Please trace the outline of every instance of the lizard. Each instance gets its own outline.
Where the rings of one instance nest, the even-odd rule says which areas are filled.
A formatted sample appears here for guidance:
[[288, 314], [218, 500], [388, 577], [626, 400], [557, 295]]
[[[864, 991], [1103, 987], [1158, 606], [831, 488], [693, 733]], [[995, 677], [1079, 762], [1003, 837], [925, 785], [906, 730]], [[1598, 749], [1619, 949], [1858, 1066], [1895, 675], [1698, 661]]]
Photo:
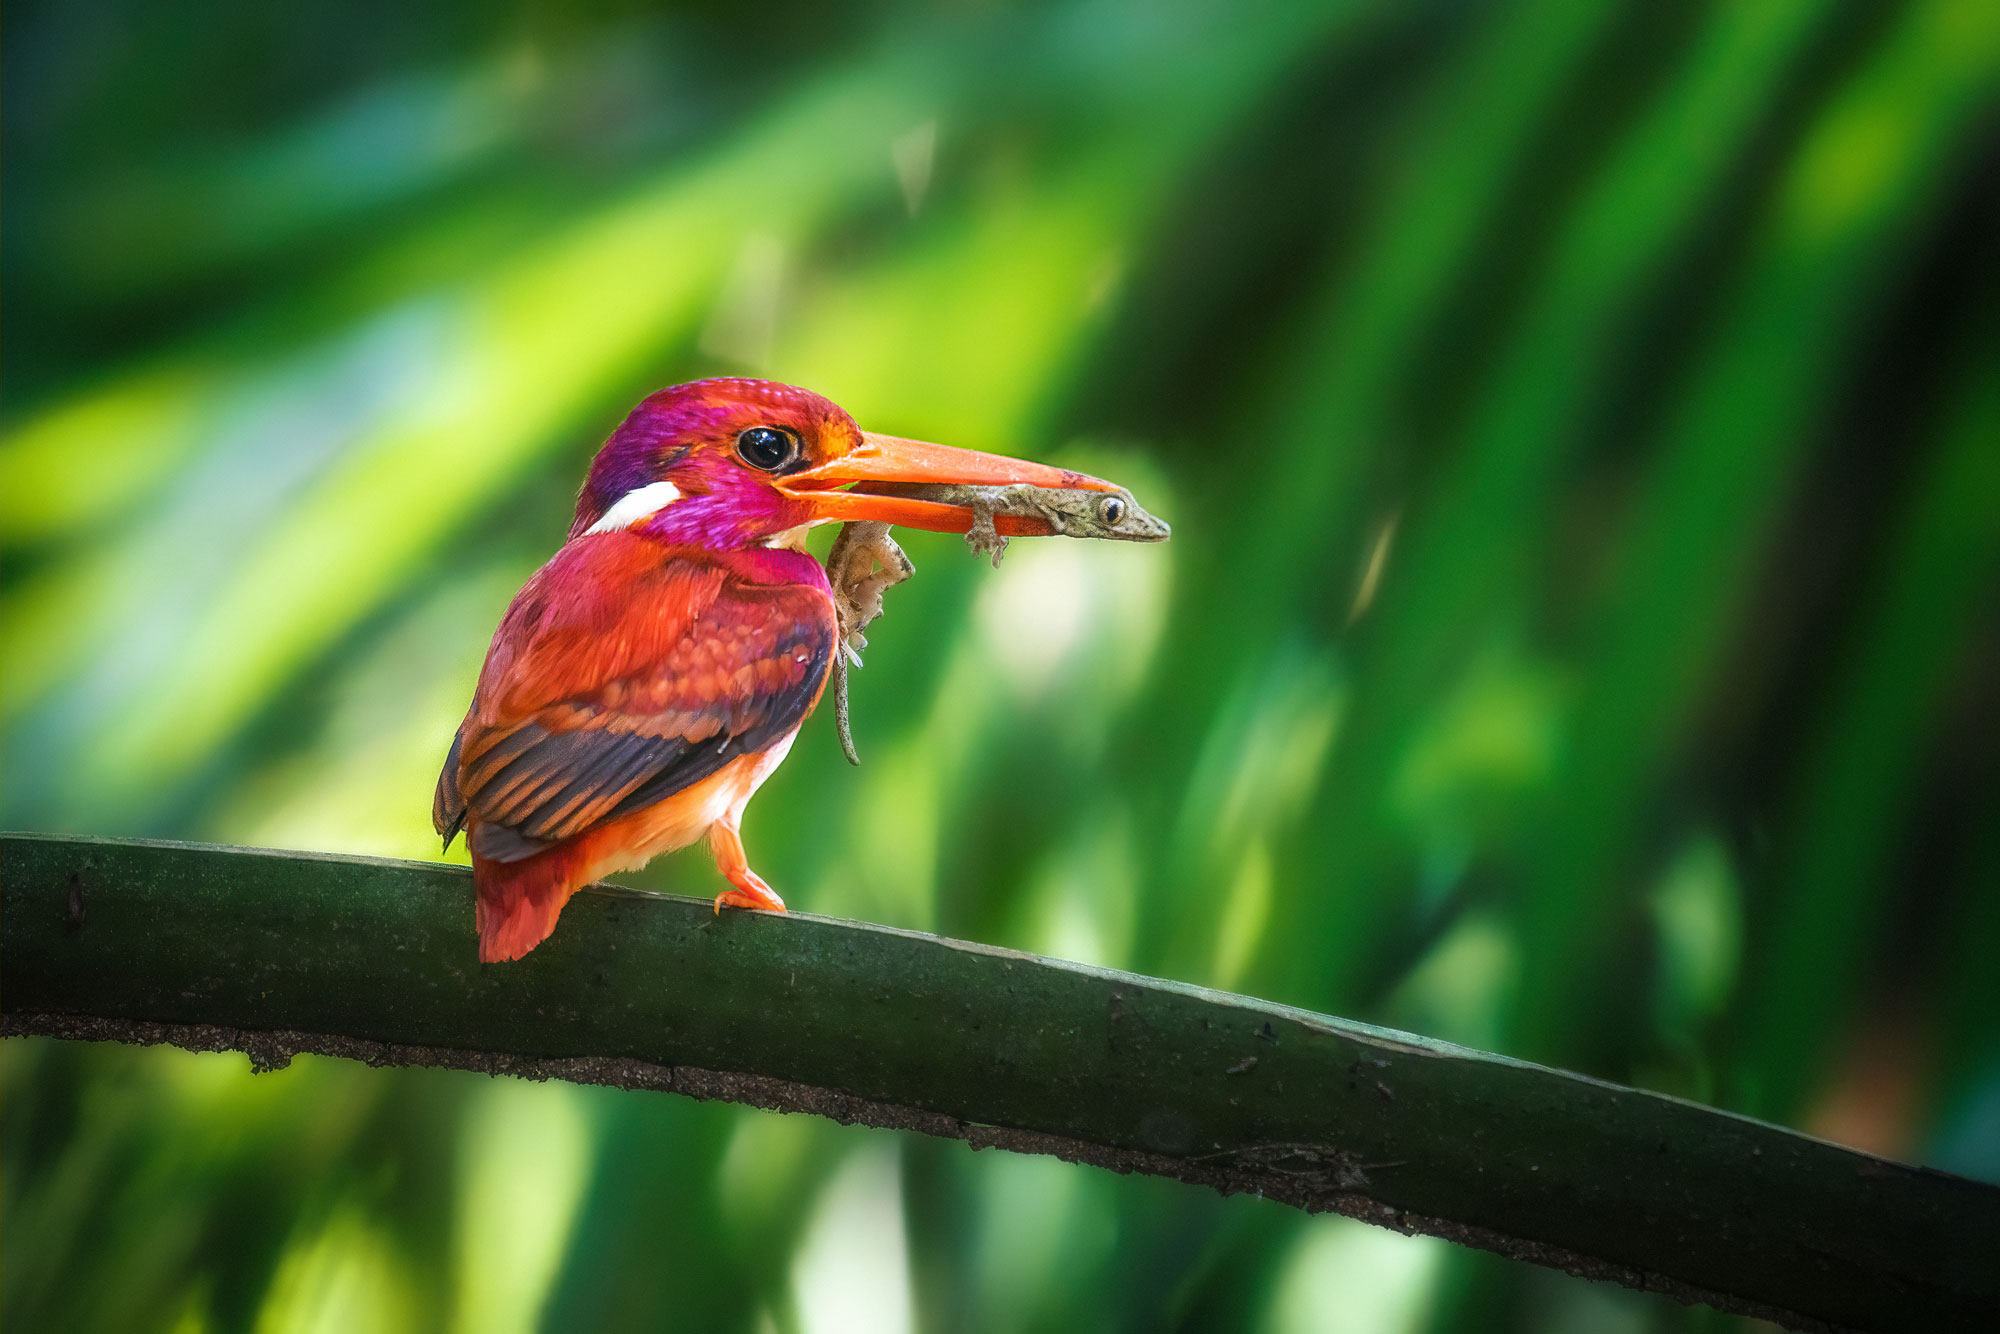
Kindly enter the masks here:
[[[893, 493], [921, 500], [970, 508], [975, 516], [965, 538], [975, 553], [990, 554], [993, 567], [1000, 564], [1010, 537], [1001, 531], [1002, 522], [1015, 535], [1048, 535], [1148, 542], [1168, 539], [1170, 526], [1140, 507], [1127, 491], [1046, 488], [1023, 484], [984, 486], [961, 484], [897, 485]], [[833, 678], [837, 732], [848, 762], [860, 764], [851, 733], [847, 667], [862, 665], [858, 649], [866, 647], [865, 627], [882, 614], [884, 591], [912, 576], [915, 567], [889, 534], [889, 524], [870, 520], [845, 523], [829, 554], [826, 566], [834, 595], [839, 631]]]

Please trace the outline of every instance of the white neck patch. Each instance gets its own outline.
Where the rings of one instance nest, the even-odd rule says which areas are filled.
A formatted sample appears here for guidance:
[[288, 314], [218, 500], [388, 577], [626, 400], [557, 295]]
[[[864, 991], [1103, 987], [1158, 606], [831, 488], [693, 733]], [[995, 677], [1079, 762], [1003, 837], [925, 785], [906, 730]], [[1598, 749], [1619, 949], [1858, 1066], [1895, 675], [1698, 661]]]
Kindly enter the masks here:
[[682, 497], [682, 492], [672, 482], [658, 481], [632, 490], [619, 499], [593, 524], [585, 531], [587, 535], [629, 528], [650, 517]]

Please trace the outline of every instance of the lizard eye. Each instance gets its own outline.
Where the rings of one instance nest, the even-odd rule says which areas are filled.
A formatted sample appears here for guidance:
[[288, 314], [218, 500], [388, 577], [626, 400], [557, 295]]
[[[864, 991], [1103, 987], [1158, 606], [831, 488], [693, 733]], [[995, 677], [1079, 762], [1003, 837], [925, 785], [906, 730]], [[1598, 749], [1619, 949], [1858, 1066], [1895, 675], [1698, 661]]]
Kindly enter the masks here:
[[737, 439], [737, 454], [749, 465], [765, 471], [774, 471], [786, 465], [797, 456], [799, 445], [798, 437], [788, 430], [766, 426], [758, 426], [744, 430]]
[[1126, 515], [1126, 503], [1118, 497], [1112, 496], [1103, 499], [1099, 504], [1098, 510], [1100, 519], [1107, 525], [1117, 525]]

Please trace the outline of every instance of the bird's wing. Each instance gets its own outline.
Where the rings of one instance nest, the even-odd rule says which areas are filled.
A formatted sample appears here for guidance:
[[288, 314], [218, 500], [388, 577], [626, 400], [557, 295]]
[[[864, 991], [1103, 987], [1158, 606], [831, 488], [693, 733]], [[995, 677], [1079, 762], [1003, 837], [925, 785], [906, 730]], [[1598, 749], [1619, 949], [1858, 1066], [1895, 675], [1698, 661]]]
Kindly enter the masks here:
[[450, 745], [434, 792], [433, 819], [434, 828], [443, 840], [443, 847], [448, 850], [453, 840], [464, 827], [467, 813], [466, 804], [458, 785], [458, 768], [466, 724], [461, 724]]
[[441, 774], [433, 819], [447, 839], [470, 819], [472, 851], [491, 860], [514, 861], [660, 800], [708, 776], [738, 756], [759, 751], [796, 729], [816, 703], [831, 665], [836, 633], [831, 598], [815, 587], [750, 583], [694, 553], [661, 559], [658, 548], [634, 539], [572, 543], [523, 590], [496, 635], [474, 702]]

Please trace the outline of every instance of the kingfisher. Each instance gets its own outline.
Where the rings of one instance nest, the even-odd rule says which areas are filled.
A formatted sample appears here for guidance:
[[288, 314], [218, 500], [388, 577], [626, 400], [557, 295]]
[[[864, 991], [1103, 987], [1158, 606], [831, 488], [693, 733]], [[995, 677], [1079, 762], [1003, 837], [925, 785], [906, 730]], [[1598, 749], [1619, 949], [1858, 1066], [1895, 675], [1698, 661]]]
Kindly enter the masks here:
[[468, 711], [449, 748], [436, 789], [432, 820], [447, 849], [462, 830], [472, 858], [481, 962], [516, 961], [549, 937], [569, 896], [594, 880], [706, 838], [726, 882], [714, 906], [784, 912], [783, 899], [749, 866], [739, 830], [747, 802], [785, 757], [823, 692], [840, 645], [828, 574], [803, 545], [812, 526], [835, 521], [872, 521], [965, 534], [976, 520], [972, 508], [897, 494], [900, 488], [941, 484], [1034, 486], [1124, 492], [1095, 477], [1034, 462], [863, 431], [836, 403], [803, 388], [756, 379], [716, 378], [666, 388], [645, 398], [605, 441], [589, 468], [565, 542], [514, 597], [492, 640]]

